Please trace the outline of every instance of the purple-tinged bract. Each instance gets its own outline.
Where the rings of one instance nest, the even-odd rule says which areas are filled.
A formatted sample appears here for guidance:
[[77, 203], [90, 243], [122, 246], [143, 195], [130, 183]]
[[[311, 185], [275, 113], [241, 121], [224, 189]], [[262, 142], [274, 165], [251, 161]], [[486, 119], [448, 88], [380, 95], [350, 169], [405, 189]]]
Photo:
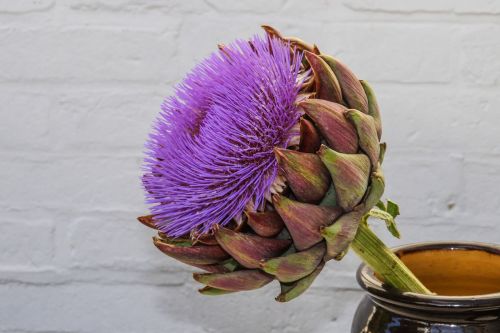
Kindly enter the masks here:
[[193, 231], [205, 233], [215, 224], [225, 225], [240, 215], [248, 204], [256, 208], [264, 202], [264, 197], [277, 175], [278, 167], [274, 152], [275, 147], [285, 148], [292, 135], [300, 115], [295, 105], [300, 86], [298, 75], [302, 54], [291, 54], [289, 45], [278, 39], [266, 39], [255, 37], [248, 41], [239, 40], [211, 55], [191, 71], [182, 83], [178, 85], [174, 95], [166, 100], [148, 141], [143, 180], [149, 202], [158, 228], [171, 236], [181, 236]]

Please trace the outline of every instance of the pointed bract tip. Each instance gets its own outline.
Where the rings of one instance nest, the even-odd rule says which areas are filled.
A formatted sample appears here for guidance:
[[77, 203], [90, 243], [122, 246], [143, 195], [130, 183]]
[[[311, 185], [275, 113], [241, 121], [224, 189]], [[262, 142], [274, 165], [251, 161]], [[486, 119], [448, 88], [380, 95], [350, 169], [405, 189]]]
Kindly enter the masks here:
[[263, 212], [246, 212], [247, 218], [247, 224], [252, 228], [254, 232], [260, 236], [265, 237], [273, 237], [279, 234], [283, 228], [284, 224], [279, 214], [275, 211], [267, 211]]
[[321, 145], [319, 149], [318, 148], [317, 154], [320, 156], [324, 155], [329, 148], [326, 145], [322, 144]]
[[336, 208], [319, 206], [314, 204], [309, 204], [297, 201], [284, 197], [282, 202], [275, 203], [275, 210], [279, 213], [287, 228], [294, 242], [295, 248], [300, 251], [305, 250], [323, 240], [319, 231], [320, 228], [331, 224], [341, 213], [340, 209]]
[[261, 25], [261, 27], [268, 35], [275, 36], [280, 38], [282, 37], [279, 31], [276, 29], [268, 25]]
[[184, 242], [178, 242], [161, 239], [157, 237], [153, 237], [153, 243], [160, 251], [169, 256], [184, 263], [191, 265], [206, 265], [217, 264], [224, 260], [229, 259], [229, 255], [218, 245], [195, 245], [187, 244]]
[[275, 276], [280, 282], [289, 283], [299, 280], [312, 273], [320, 263], [325, 253], [326, 247], [324, 242], [322, 242], [306, 250], [267, 260], [260, 263], [262, 269], [267, 273]]
[[313, 52], [318, 55], [322, 54], [321, 53], [317, 45], [315, 44], [313, 44]]
[[315, 153], [318, 149], [321, 144], [321, 137], [317, 130], [312, 122], [302, 117], [300, 120], [300, 134], [299, 147], [299, 151], [304, 152], [311, 153]]
[[255, 269], [256, 270], [243, 270], [220, 274], [206, 273], [194, 273], [193, 277], [196, 281], [213, 288], [230, 291], [242, 291], [258, 289], [271, 282], [274, 278], [271, 276]]
[[234, 291], [231, 291], [219, 289], [207, 286], [204, 287], [198, 290], [199, 293], [203, 295], [210, 296], [215, 296], [224, 295], [230, 293], [234, 293]]
[[291, 246], [291, 240], [262, 237], [254, 234], [245, 233], [241, 233], [225, 228], [221, 227], [219, 231], [214, 235], [221, 247], [235, 259], [238, 263], [247, 268], [258, 268], [260, 267], [259, 263], [261, 259], [273, 258], [282, 254]]
[[314, 59], [318, 56], [312, 52], [305, 50], [304, 53], [304, 55], [308, 61], [309, 62], [314, 61]]
[[157, 230], [157, 228], [153, 219], [153, 215], [146, 215], [148, 216], [143, 216], [137, 217], [137, 220], [147, 227]]
[[281, 287], [281, 292], [275, 299], [279, 302], [287, 302], [292, 300], [303, 294], [310, 286], [318, 275], [319, 275], [325, 264], [323, 260], [314, 271], [309, 275], [295, 282], [291, 283], [280, 283]]

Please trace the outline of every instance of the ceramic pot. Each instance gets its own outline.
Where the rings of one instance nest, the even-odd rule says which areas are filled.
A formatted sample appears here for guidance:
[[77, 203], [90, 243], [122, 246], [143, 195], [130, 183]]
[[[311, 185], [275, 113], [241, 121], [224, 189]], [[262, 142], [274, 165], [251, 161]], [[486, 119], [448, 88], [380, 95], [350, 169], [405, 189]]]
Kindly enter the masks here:
[[478, 243], [444, 242], [434, 242], [408, 245], [394, 249], [397, 254], [410, 269], [435, 295], [425, 295], [410, 293], [399, 293], [389, 288], [365, 265], [361, 265], [357, 273], [357, 281], [368, 294], [362, 299], [354, 316], [351, 333], [500, 333], [500, 246]]

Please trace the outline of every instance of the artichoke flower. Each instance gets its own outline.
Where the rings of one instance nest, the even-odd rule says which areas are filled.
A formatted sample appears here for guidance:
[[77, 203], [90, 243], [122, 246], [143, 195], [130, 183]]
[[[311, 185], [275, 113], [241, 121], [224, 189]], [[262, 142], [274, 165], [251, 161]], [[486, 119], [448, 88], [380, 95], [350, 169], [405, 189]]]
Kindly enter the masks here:
[[381, 143], [381, 120], [375, 95], [367, 82], [359, 80], [351, 70], [339, 60], [296, 38], [285, 38], [273, 28], [265, 26], [266, 35], [219, 46], [219, 50], [196, 66], [177, 87], [174, 95], [165, 101], [147, 143], [143, 180], [147, 201], [151, 206], [151, 215], [139, 217], [139, 221], [159, 231], [153, 239], [154, 245], [166, 255], [202, 270], [192, 276], [204, 286], [198, 291], [206, 295], [217, 295], [260, 288], [274, 280], [280, 281], [281, 292], [276, 299], [283, 302], [293, 299], [307, 290], [329, 259], [340, 260], [345, 254], [366, 214], [379, 202], [384, 190], [384, 179], [381, 167], [386, 144]]

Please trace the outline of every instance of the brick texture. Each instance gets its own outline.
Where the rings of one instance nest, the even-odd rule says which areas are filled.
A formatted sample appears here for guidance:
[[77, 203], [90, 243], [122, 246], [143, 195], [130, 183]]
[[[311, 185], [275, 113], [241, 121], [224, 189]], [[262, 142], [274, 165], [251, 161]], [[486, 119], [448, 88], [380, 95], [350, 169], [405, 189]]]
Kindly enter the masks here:
[[403, 239], [392, 240], [381, 223], [373, 227], [390, 246], [419, 241], [447, 239], [500, 242], [499, 207], [500, 169], [500, 89], [500, 2], [487, 0], [449, 0], [399, 1], [393, 0], [315, 1], [143, 0], [0, 0], [0, 209], [0, 333], [41, 333], [186, 332], [190, 333], [231, 332], [348, 332], [354, 309], [363, 295], [353, 277], [360, 260], [351, 252], [341, 263], [331, 263], [307, 294], [290, 304], [276, 304], [273, 299], [278, 287], [274, 284], [255, 292], [229, 295], [219, 298], [198, 296], [188, 268], [162, 255], [150, 242], [152, 232], [134, 222], [135, 217], [146, 212], [139, 180], [143, 145], [163, 97], [171, 93], [173, 85], [198, 61], [222, 44], [260, 32], [258, 26], [264, 23], [274, 25], [288, 35], [298, 35], [319, 45], [322, 50], [336, 55], [376, 89], [383, 113], [384, 139], [389, 145], [385, 166], [387, 196], [400, 203], [402, 215], [399, 221]]

